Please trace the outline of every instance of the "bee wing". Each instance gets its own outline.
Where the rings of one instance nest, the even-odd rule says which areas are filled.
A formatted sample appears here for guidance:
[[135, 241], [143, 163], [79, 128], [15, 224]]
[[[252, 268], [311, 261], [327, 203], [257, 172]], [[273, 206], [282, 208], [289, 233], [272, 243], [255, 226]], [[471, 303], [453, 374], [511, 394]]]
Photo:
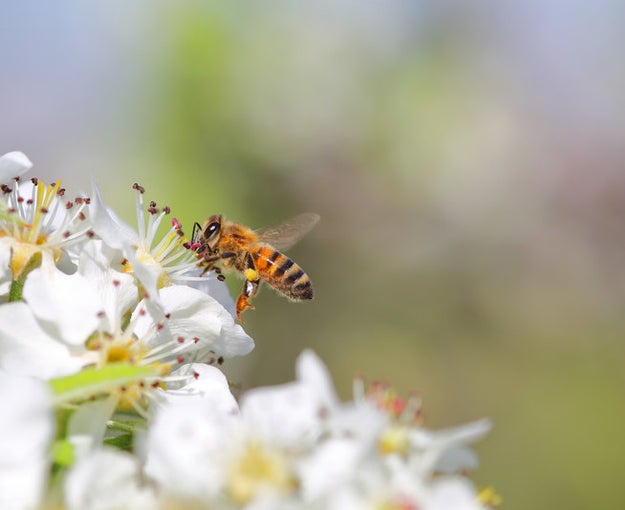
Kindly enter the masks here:
[[302, 213], [278, 225], [259, 229], [255, 231], [258, 236], [260, 241], [268, 243], [278, 250], [286, 250], [292, 246], [315, 226], [321, 217], [317, 214], [313, 213]]

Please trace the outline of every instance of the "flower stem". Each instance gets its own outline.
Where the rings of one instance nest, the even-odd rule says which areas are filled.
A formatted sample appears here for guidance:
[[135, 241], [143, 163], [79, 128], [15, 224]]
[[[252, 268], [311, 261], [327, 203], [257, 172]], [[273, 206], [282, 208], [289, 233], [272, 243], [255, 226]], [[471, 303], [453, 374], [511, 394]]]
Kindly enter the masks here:
[[16, 279], [12, 280], [9, 292], [8, 301], [11, 302], [16, 302], [21, 300], [22, 298], [23, 289], [26, 277], [26, 275], [24, 272]]

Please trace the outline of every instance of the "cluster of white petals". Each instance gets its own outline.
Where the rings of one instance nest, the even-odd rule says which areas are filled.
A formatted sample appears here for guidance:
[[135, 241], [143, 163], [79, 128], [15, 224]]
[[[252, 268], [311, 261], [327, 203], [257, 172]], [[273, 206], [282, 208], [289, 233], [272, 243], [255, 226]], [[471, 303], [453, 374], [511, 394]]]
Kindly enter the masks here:
[[325, 365], [308, 350], [298, 358], [295, 381], [281, 386], [252, 389], [236, 400], [220, 366], [224, 359], [250, 353], [255, 343], [235, 321], [233, 302], [224, 283], [209, 272], [205, 276], [176, 219], [162, 236], [158, 229], [171, 211], [143, 201], [144, 189], [135, 183], [137, 228], [124, 223], [107, 205], [94, 182], [92, 195], [69, 199], [60, 184], [22, 178], [33, 165], [23, 153], [13, 152], [0, 157], [0, 404], [6, 411], [0, 429], [0, 509], [35, 510], [40, 508], [95, 509], [355, 509], [405, 510], [480, 509], [493, 502], [481, 499], [466, 473], [477, 466], [477, 458], [467, 445], [483, 436], [491, 426], [486, 420], [435, 433], [423, 427], [418, 402], [394, 399], [386, 389], [360, 387], [351, 403], [339, 401]]

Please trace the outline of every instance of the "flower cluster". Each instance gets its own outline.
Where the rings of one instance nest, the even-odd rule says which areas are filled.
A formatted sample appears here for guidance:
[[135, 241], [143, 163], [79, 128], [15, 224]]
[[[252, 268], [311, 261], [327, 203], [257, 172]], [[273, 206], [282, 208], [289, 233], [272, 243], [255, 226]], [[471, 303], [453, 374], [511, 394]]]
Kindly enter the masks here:
[[144, 189], [135, 183], [137, 229], [125, 224], [105, 203], [94, 182], [92, 195], [69, 198], [59, 182], [47, 185], [34, 178], [22, 179], [32, 165], [26, 156], [15, 151], [0, 158], [0, 403], [7, 411], [0, 436], [0, 509], [138, 509], [411, 509], [482, 508], [495, 499], [483, 502], [465, 473], [477, 465], [475, 454], [465, 446], [485, 434], [491, 425], [485, 420], [437, 433], [424, 429], [419, 398], [401, 399], [383, 384], [368, 386], [357, 379], [353, 402], [340, 402], [325, 366], [310, 350], [298, 358], [296, 381], [282, 386], [249, 390], [237, 401], [220, 366], [226, 358], [250, 353], [255, 343], [234, 320], [234, 304], [223, 282], [212, 271], [204, 275], [178, 221], [172, 218], [168, 232], [159, 235], [159, 228], [170, 213], [169, 208], [144, 203]]

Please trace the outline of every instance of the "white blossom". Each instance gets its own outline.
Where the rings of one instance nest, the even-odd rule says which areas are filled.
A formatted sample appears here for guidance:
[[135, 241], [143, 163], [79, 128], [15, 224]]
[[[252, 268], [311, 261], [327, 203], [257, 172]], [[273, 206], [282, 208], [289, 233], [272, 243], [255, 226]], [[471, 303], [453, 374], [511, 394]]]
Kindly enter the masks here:
[[[170, 212], [168, 206], [158, 209], [154, 203], [147, 208], [147, 218], [143, 197], [144, 189], [136, 183], [133, 187], [135, 191], [135, 200], [138, 231], [136, 231], [117, 216], [114, 211], [105, 205], [99, 189], [94, 182], [93, 186], [94, 198], [91, 205], [94, 232], [109, 246], [123, 252], [125, 271], [132, 272], [152, 299], [158, 301], [159, 289], [174, 283], [187, 283], [198, 280], [201, 271], [197, 266], [198, 261], [191, 250], [185, 247], [185, 240], [181, 234], [181, 227], [174, 218], [170, 230], [158, 241], [157, 232], [162, 221]], [[206, 275], [202, 280], [215, 277]]]
[[64, 189], [60, 187], [60, 181], [47, 186], [33, 177], [31, 181], [15, 182], [12, 187], [5, 185], [0, 186], [3, 195], [1, 200], [2, 210], [0, 217], [0, 261], [2, 265], [0, 272], [0, 294], [7, 294], [10, 280], [18, 279], [25, 270], [39, 265], [42, 261], [58, 265], [67, 271], [72, 270], [75, 246], [86, 241], [90, 232], [90, 223], [88, 219], [86, 206], [90, 199], [79, 197], [72, 201], [64, 199]]
[[234, 303], [225, 285], [211, 272], [204, 274], [176, 219], [162, 238], [156, 232], [170, 209], [143, 204], [143, 187], [136, 185], [137, 232], [105, 205], [95, 183], [93, 197], [67, 201], [59, 182], [48, 186], [36, 180], [22, 182], [19, 177], [33, 165], [23, 153], [13, 152], [0, 157], [0, 330], [0, 404], [6, 411], [0, 426], [0, 509], [17, 510], [56, 508], [88, 510], [197, 508], [236, 510], [477, 510], [502, 499], [492, 490], [478, 495], [466, 472], [477, 467], [477, 456], [469, 444], [482, 438], [491, 427], [488, 419], [437, 431], [425, 428], [419, 395], [402, 398], [388, 385], [355, 379], [353, 401], [339, 399], [327, 366], [309, 349], [297, 358], [295, 380], [281, 385], [248, 389], [237, 399], [221, 366], [226, 358], [251, 353], [255, 341], [235, 322]]

